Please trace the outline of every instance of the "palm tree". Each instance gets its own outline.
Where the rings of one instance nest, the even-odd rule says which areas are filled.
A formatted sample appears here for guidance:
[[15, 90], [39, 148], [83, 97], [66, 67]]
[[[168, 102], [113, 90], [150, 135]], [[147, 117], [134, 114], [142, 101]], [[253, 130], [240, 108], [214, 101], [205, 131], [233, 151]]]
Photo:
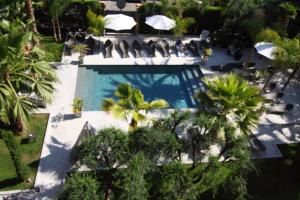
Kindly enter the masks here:
[[39, 98], [48, 102], [52, 101], [54, 89], [54, 85], [58, 80], [54, 71], [47, 62], [42, 61], [45, 57], [45, 53], [32, 43], [32, 33], [28, 32], [16, 23], [11, 23], [7, 25], [8, 28], [4, 35], [0, 35], [0, 44], [1, 48], [0, 59], [0, 99], [1, 103], [0, 122], [0, 127], [13, 130], [15, 132], [22, 132], [25, 125], [31, 112], [35, 109], [35, 105], [29, 97], [25, 95], [20, 95], [20, 92], [30, 93], [34, 92]]
[[197, 93], [197, 97], [203, 105], [203, 110], [207, 112], [212, 112], [229, 121], [235, 126], [245, 133], [249, 133], [250, 128], [256, 125], [259, 117], [263, 110], [262, 106], [264, 101], [263, 97], [260, 96], [258, 87], [253, 86], [249, 85], [247, 81], [235, 74], [232, 73], [223, 77], [218, 77], [212, 80], [204, 79], [204, 81], [207, 87], [206, 91]]
[[[140, 90], [131, 86], [131, 85], [127, 83], [123, 83], [118, 86], [115, 92], [115, 96], [120, 100], [116, 101], [111, 98], [104, 99], [102, 103], [102, 108], [103, 110], [111, 112], [115, 117], [127, 120], [131, 117], [130, 126], [132, 128], [136, 128], [139, 121], [142, 121], [146, 119], [146, 114], [148, 110], [159, 108], [165, 108], [169, 106], [169, 105], [166, 101], [162, 99], [156, 100], [150, 102], [144, 101], [144, 96]], [[144, 113], [141, 112], [144, 111]]]
[[47, 1], [47, 2], [49, 9], [51, 17], [51, 20], [53, 28], [54, 37], [56, 41], [60, 41], [62, 40], [60, 24], [59, 20], [59, 16], [63, 13], [64, 9], [68, 6], [71, 1], [72, 3], [72, 0], [49, 0], [51, 1]]
[[25, 0], [25, 6], [27, 15], [30, 20], [31, 21], [33, 22], [32, 26], [32, 30], [33, 32], [37, 32], [36, 20], [35, 19], [34, 11], [32, 3], [32, 0]]

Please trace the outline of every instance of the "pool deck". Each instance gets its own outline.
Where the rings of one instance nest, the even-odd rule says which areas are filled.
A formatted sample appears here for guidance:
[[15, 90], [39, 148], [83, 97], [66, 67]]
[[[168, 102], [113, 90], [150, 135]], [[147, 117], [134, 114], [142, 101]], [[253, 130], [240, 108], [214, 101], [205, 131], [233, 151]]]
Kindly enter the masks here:
[[[73, 118], [72, 111], [72, 102], [75, 95], [78, 65], [76, 63], [78, 55], [74, 54], [71, 56], [64, 56], [62, 60], [62, 64], [58, 66], [57, 73], [61, 81], [56, 87], [55, 99], [52, 105], [50, 105], [45, 109], [37, 110], [41, 113], [50, 113], [49, 119], [37, 174], [35, 182], [35, 187], [40, 187], [41, 192], [25, 199], [52, 199], [61, 188], [66, 174], [70, 168], [69, 157], [71, 149], [75, 143], [80, 132], [85, 122], [89, 121], [93, 127], [99, 128], [115, 126], [127, 131], [127, 122], [113, 118], [105, 112], [97, 111], [83, 112], [82, 118]], [[280, 153], [275, 144], [296, 142], [300, 142], [299, 127], [290, 126], [286, 126], [287, 123], [294, 122], [299, 120], [300, 106], [299, 108], [300, 94], [296, 91], [299, 86], [299, 82], [292, 82], [285, 92], [284, 101], [295, 104], [293, 115], [285, 116], [267, 115], [261, 116], [259, 128], [254, 132], [260, 141], [266, 146], [266, 150], [264, 154], [259, 155], [260, 158], [281, 157]], [[120, 58], [115, 52], [112, 59], [107, 59], [101, 58], [101, 55], [86, 56], [84, 62], [87, 65], [117, 65], [124, 65], [126, 64], [135, 65], [140, 63], [144, 65], [149, 64], [157, 64], [162, 63], [163, 65], [173, 63], [177, 65], [190, 64], [197, 64], [199, 58], [194, 58], [188, 57], [178, 58], [174, 55], [167, 59], [157, 56], [156, 58], [137, 61], [132, 57], [125, 60]], [[209, 70], [209, 66], [225, 63], [236, 62], [229, 56], [225, 54], [225, 49], [213, 48], [213, 56], [209, 58], [205, 66], [200, 68], [205, 76], [214, 76], [219, 74]], [[161, 110], [150, 113], [151, 117], [161, 117], [166, 115], [173, 110]], [[254, 57], [258, 65], [268, 63], [266, 59], [257, 60], [258, 56]], [[183, 156], [183, 162], [190, 162], [189, 156]], [[194, 38], [184, 38], [188, 41]], [[243, 54], [250, 52], [247, 49]], [[148, 40], [158, 38], [145, 38]]]

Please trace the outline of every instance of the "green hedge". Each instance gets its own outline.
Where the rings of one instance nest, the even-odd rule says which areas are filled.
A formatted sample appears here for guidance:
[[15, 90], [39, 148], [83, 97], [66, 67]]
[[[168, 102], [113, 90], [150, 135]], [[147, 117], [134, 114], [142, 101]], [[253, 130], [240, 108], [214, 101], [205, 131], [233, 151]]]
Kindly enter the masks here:
[[27, 177], [27, 171], [23, 163], [22, 164], [21, 156], [18, 145], [16, 141], [15, 137], [12, 132], [8, 131], [3, 131], [2, 133], [1, 131], [1, 136], [5, 143], [7, 148], [8, 149], [12, 160], [16, 171], [17, 177], [20, 180], [25, 180]]
[[205, 10], [202, 16], [202, 25], [204, 29], [207, 29], [212, 31], [217, 30], [222, 27], [223, 21], [222, 17], [223, 15], [223, 8], [221, 7], [211, 6], [206, 9]]
[[221, 28], [223, 24], [223, 18], [222, 20], [223, 13], [223, 9], [222, 7], [212, 6], [208, 6], [202, 13], [199, 8], [190, 8], [184, 11], [183, 16], [186, 17], [192, 17], [196, 20], [196, 24], [189, 29], [189, 32], [192, 33], [200, 34], [203, 28], [204, 29], [211, 31], [215, 31]]

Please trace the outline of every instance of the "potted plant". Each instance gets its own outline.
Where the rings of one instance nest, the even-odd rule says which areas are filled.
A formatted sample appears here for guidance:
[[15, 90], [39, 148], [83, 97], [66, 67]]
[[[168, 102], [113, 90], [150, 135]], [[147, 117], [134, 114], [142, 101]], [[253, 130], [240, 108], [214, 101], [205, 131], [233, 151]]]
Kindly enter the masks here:
[[83, 44], [77, 44], [74, 46], [74, 50], [77, 52], [79, 52], [79, 58], [78, 56], [79, 60], [79, 63], [82, 64], [83, 64], [83, 60], [85, 55], [88, 51], [89, 49], [87, 45]]
[[83, 104], [83, 100], [80, 98], [76, 97], [75, 99], [74, 97], [73, 104], [73, 111], [76, 118], [81, 117]]
[[211, 48], [205, 48], [203, 51], [202, 56], [201, 63], [204, 64], [207, 62], [208, 57], [212, 56], [213, 52]]

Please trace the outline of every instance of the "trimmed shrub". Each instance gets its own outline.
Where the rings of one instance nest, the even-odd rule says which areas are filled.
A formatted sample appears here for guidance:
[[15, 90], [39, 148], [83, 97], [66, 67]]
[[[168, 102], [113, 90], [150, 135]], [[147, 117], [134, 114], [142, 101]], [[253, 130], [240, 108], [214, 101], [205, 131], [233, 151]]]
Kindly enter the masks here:
[[58, 199], [61, 200], [86, 200], [95, 199], [99, 200], [103, 199], [103, 195], [100, 193], [102, 193], [100, 189], [98, 181], [95, 178], [88, 174], [74, 173], [68, 178], [67, 179], [64, 185], [63, 191], [59, 194]]
[[208, 6], [202, 13], [199, 8], [193, 7], [185, 10], [183, 14], [184, 17], [191, 17], [195, 19], [196, 21], [196, 25], [190, 28], [188, 32], [200, 34], [202, 29], [205, 29], [211, 31], [215, 31], [221, 28], [223, 23], [223, 18], [222, 20], [223, 13], [223, 9], [222, 7], [212, 6]]
[[27, 171], [23, 163], [22, 162], [20, 153], [17, 142], [16, 143], [15, 137], [12, 132], [8, 131], [3, 131], [1, 134], [2, 138], [4, 141], [10, 154], [12, 160], [16, 171], [17, 177], [20, 180], [25, 180], [27, 177]]
[[223, 22], [222, 18], [223, 12], [223, 8], [221, 7], [213, 6], [209, 6], [204, 10], [201, 21], [202, 25], [202, 28], [205, 29], [212, 31], [218, 30], [218, 29], [222, 27]]

